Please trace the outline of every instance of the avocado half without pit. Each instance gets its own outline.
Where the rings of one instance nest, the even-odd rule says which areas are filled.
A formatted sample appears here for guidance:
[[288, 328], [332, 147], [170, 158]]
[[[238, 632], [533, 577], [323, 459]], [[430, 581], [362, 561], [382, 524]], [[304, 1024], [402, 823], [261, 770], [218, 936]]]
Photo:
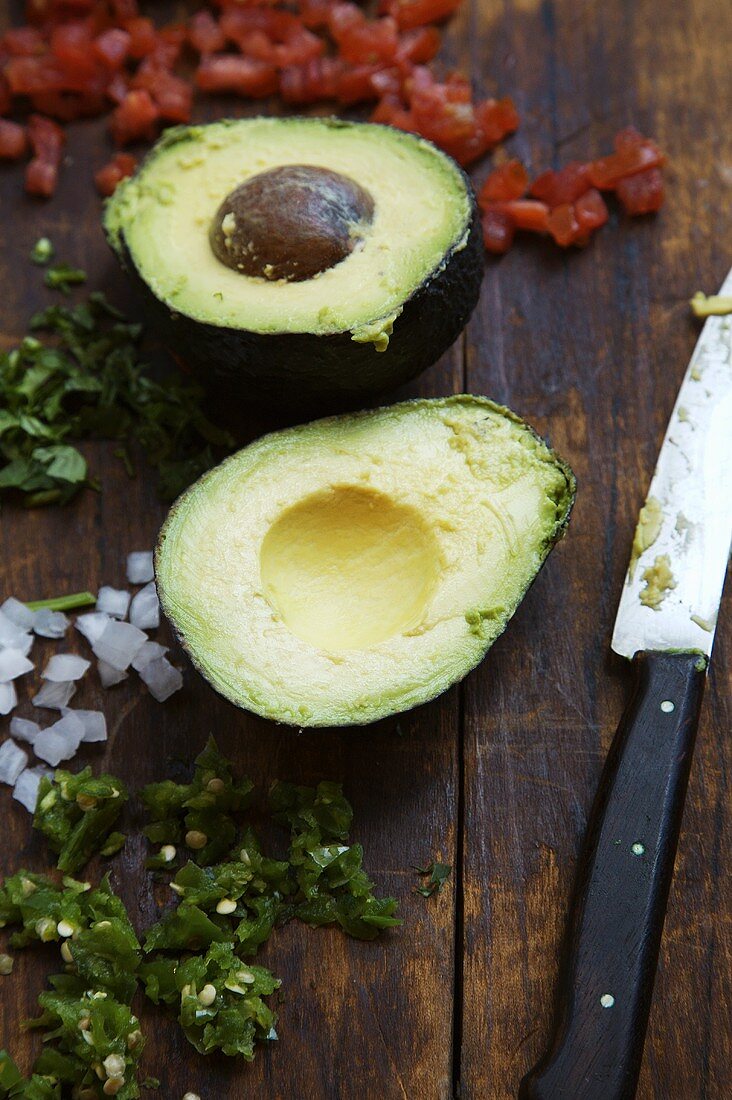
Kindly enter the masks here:
[[393, 388], [430, 366], [459, 335], [477, 301], [482, 274], [482, 247], [473, 191], [463, 172], [447, 155], [419, 137], [383, 126], [337, 120], [256, 118], [169, 129], [131, 179], [121, 182], [105, 209], [105, 227], [110, 244], [137, 285], [162, 337], [204, 381], [233, 397], [338, 406]]
[[576, 485], [568, 466], [516, 415], [482, 397], [459, 396], [407, 402], [376, 410], [329, 418], [267, 435], [208, 472], [176, 502], [163, 528], [156, 553], [156, 575], [161, 604], [196, 666], [218, 692], [237, 705], [277, 721], [303, 726], [361, 725], [425, 702], [465, 676], [480, 660], [505, 627], [568, 520]]

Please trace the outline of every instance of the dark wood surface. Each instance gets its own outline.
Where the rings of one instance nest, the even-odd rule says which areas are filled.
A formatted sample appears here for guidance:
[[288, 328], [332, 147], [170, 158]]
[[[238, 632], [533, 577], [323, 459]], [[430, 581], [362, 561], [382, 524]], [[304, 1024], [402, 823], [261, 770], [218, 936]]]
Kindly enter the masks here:
[[[89, 750], [83, 757], [139, 785], [167, 772], [170, 758], [190, 757], [212, 731], [241, 769], [263, 785], [275, 777], [342, 780], [355, 806], [355, 836], [365, 844], [367, 865], [382, 890], [400, 896], [405, 927], [374, 944], [356, 943], [335, 932], [291, 926], [272, 939], [261, 959], [284, 978], [279, 1042], [245, 1067], [198, 1058], [173, 1025], [156, 1013], [147, 1021], [146, 1071], [161, 1078], [161, 1096], [174, 1100], [190, 1088], [205, 1099], [250, 1097], [326, 1100], [487, 1100], [510, 1098], [547, 1041], [557, 963], [576, 857], [604, 757], [630, 687], [626, 663], [610, 654], [609, 639], [635, 520], [695, 334], [686, 301], [696, 289], [715, 290], [731, 263], [732, 104], [732, 7], [715, 0], [466, 2], [448, 32], [444, 56], [470, 71], [479, 91], [514, 95], [524, 123], [507, 147], [539, 169], [606, 149], [615, 130], [631, 122], [658, 138], [671, 157], [667, 204], [660, 216], [631, 224], [617, 215], [585, 252], [560, 253], [543, 241], [523, 242], [503, 260], [488, 262], [480, 306], [462, 341], [406, 393], [439, 394], [468, 390], [508, 403], [546, 434], [576, 471], [581, 486], [571, 528], [488, 659], [459, 687], [415, 712], [366, 730], [297, 734], [233, 710], [188, 669], [184, 691], [161, 707], [133, 680], [104, 694], [91, 674], [75, 702], [105, 708], [112, 731], [107, 751]], [[729, 796], [732, 621], [728, 598], [722, 614], [693, 767], [638, 1096], [642, 1100], [721, 1100], [732, 1092], [732, 899]], [[148, 478], [130, 480], [101, 444], [87, 451], [104, 487], [60, 511], [0, 512], [1, 592], [29, 599], [124, 580], [124, 555], [151, 545], [165, 512]], [[26, 255], [40, 233], [51, 235], [62, 257], [91, 271], [93, 284], [125, 303], [127, 292], [104, 243], [88, 173], [108, 155], [100, 123], [74, 127], [59, 193], [49, 205], [24, 199], [17, 168], [0, 168], [0, 342], [13, 345], [31, 312], [50, 298]], [[28, 1059], [32, 1041], [18, 1037], [17, 1021], [31, 1012], [49, 959], [20, 954], [11, 979], [0, 979], [0, 1042]], [[0, 790], [1, 870], [44, 865], [43, 847], [30, 838], [28, 815]], [[153, 918], [154, 902], [137, 840], [115, 864], [113, 880], [141, 925]], [[455, 865], [455, 873], [439, 898], [415, 896], [412, 866], [434, 856]], [[265, 422], [247, 413], [252, 435]], [[37, 643], [38, 664], [52, 643]]]

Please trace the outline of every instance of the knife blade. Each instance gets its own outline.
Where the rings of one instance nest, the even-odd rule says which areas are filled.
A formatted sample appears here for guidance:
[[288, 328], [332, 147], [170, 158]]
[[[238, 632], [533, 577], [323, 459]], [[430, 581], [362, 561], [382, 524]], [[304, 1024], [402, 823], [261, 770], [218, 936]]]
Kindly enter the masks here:
[[[678, 394], [638, 526], [631, 561], [622, 592], [611, 645], [614, 651], [631, 659], [638, 650], [695, 650], [710, 656], [732, 537], [732, 316], [714, 316], [706, 320]], [[668, 561], [670, 587], [660, 589], [658, 605], [649, 604], [649, 582], [654, 580], [654, 564], [661, 558], [660, 574]], [[732, 295], [732, 269], [719, 293]]]
[[[732, 317], [713, 317], [706, 321], [680, 389], [636, 531], [612, 640], [612, 649], [630, 659], [636, 682], [605, 763], [580, 859], [558, 983], [552, 1041], [546, 1054], [521, 1083], [521, 1100], [631, 1100], [635, 1096], [694, 743], [732, 538]], [[722, 293], [732, 293], [732, 270], [723, 284]]]

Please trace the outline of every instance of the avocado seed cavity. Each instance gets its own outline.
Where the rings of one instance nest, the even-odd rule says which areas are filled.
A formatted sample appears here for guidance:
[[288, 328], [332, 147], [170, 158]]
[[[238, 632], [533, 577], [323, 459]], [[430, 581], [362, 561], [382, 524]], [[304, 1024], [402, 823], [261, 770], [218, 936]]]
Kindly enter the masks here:
[[211, 224], [210, 243], [214, 254], [226, 266], [245, 275], [271, 280], [304, 281], [338, 264], [350, 254], [362, 238], [364, 229], [373, 220], [374, 202], [370, 194], [351, 178], [321, 167], [305, 165], [285, 165], [256, 175], [232, 191], [221, 204]]

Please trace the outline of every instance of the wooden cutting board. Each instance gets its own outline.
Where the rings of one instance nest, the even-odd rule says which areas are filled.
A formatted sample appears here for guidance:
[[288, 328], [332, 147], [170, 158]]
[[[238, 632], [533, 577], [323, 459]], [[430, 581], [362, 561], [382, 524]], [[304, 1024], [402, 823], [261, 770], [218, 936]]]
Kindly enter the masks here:
[[[401, 395], [473, 391], [509, 404], [547, 435], [579, 475], [579, 498], [569, 531], [488, 660], [460, 686], [415, 712], [365, 730], [297, 734], [225, 705], [188, 667], [184, 691], [161, 707], [133, 680], [104, 694], [90, 674], [77, 705], [105, 708], [112, 733], [106, 752], [91, 750], [83, 757], [139, 786], [167, 773], [172, 758], [191, 758], [210, 732], [254, 781], [338, 779], [355, 805], [355, 830], [379, 889], [399, 896], [405, 928], [372, 944], [350, 941], [336, 931], [292, 926], [275, 935], [259, 958], [284, 979], [278, 1041], [250, 1066], [196, 1055], [173, 1023], [156, 1013], [147, 1020], [146, 1071], [159, 1077], [166, 1100], [192, 1090], [205, 1099], [252, 1097], [291, 1100], [500, 1100], [515, 1096], [519, 1080], [541, 1051], [547, 1035], [558, 951], [578, 847], [602, 763], [628, 688], [624, 664], [609, 653], [609, 640], [635, 519], [697, 330], [686, 305], [692, 291], [715, 291], [732, 257], [731, 6], [712, 0], [612, 0], [597, 5], [572, 0], [467, 0], [447, 31], [444, 57], [471, 74], [478, 92], [511, 94], [521, 111], [522, 128], [507, 147], [537, 170], [607, 150], [616, 129], [631, 123], [657, 138], [670, 157], [667, 203], [660, 216], [631, 222], [617, 214], [586, 251], [564, 253], [542, 240], [523, 240], [504, 260], [488, 260], [481, 301], [465, 335], [441, 362]], [[639, 1094], [640, 1100], [721, 1100], [732, 1093], [732, 863], [729, 789], [732, 607], [724, 605], [692, 776]], [[86, 452], [104, 487], [61, 510], [0, 512], [2, 594], [29, 599], [124, 581], [124, 555], [151, 546], [165, 512], [143, 467], [131, 482], [107, 445], [94, 445]], [[128, 305], [127, 291], [103, 240], [90, 173], [109, 156], [102, 123], [73, 127], [59, 193], [49, 204], [24, 198], [18, 167], [0, 168], [0, 347], [13, 346], [33, 311], [51, 299], [27, 254], [41, 233], [52, 237], [60, 257], [91, 272], [90, 284]], [[32, 1043], [18, 1034], [18, 1019], [30, 1014], [51, 959], [20, 954], [12, 978], [0, 979], [0, 1042], [27, 1060]], [[28, 814], [0, 790], [0, 869], [46, 865], [43, 847], [30, 837]], [[150, 922], [156, 908], [137, 839], [116, 863], [112, 878], [137, 922]], [[426, 900], [415, 894], [412, 866], [435, 856], [455, 866], [442, 895]], [[266, 423], [255, 411], [247, 416], [251, 436]], [[206, 118], [232, 109], [212, 102]], [[52, 643], [37, 643], [37, 659]]]

